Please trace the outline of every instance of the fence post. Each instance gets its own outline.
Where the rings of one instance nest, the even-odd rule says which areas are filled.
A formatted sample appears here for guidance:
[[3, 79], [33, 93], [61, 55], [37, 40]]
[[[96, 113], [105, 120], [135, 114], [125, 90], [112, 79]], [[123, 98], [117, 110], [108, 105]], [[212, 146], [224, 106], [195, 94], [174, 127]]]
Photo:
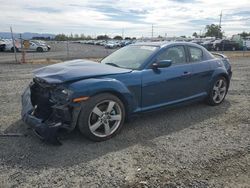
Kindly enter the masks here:
[[13, 47], [15, 58], [16, 63], [18, 63], [16, 51], [16, 48], [13, 34], [12, 29], [12, 27], [10, 27], [11, 34]]
[[67, 38], [67, 60], [69, 60], [69, 42]]

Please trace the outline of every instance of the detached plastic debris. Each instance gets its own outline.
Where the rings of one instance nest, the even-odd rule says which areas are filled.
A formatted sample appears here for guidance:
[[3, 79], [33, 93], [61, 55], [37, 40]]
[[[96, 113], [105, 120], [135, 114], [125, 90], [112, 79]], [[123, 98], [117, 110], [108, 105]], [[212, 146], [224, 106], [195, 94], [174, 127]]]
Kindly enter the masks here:
[[0, 137], [23, 137], [27, 135], [20, 133], [6, 133], [0, 132]]

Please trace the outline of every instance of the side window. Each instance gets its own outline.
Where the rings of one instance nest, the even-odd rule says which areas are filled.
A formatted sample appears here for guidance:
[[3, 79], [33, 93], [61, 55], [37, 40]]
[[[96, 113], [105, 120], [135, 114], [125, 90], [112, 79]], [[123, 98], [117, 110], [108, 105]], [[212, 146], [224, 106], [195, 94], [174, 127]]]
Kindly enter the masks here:
[[181, 64], [186, 63], [186, 59], [184, 47], [182, 46], [177, 46], [175, 47], [171, 47], [169, 48], [164, 52], [159, 55], [157, 59], [158, 61], [165, 60], [172, 60], [172, 64]]
[[189, 48], [190, 56], [190, 61], [193, 62], [202, 61], [203, 57], [203, 53], [201, 49], [194, 47], [187, 47]]

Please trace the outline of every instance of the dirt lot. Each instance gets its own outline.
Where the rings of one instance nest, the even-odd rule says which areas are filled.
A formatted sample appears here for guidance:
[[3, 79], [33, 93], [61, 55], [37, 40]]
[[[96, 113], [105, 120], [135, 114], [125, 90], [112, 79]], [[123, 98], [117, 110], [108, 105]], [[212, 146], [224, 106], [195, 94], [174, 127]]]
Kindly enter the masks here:
[[242, 58], [232, 59], [233, 75], [231, 86], [225, 101], [219, 106], [213, 107], [200, 103], [143, 115], [126, 124], [121, 134], [108, 141], [99, 143], [90, 142], [84, 138], [76, 131], [68, 135], [63, 136], [63, 145], [58, 147], [45, 144], [35, 137], [32, 133], [20, 120], [20, 95], [32, 77], [32, 69], [42, 66], [29, 64], [22, 65], [6, 64], [0, 64], [0, 130], [9, 133], [21, 133], [27, 136], [15, 137], [0, 137], [0, 187], [124, 187], [243, 187], [250, 187], [250, 80], [250, 58]]
[[[67, 42], [49, 42], [47, 43], [51, 46], [51, 50], [52, 51], [39, 53], [40, 52], [27, 52], [26, 55], [26, 60], [29, 62], [38, 59], [49, 59], [64, 60], [71, 59], [86, 58], [90, 58], [94, 57], [97, 58], [101, 58], [105, 57], [115, 50], [116, 49], [106, 49], [102, 46], [73, 43], [69, 43], [68, 46], [69, 51], [67, 51]], [[10, 52], [0, 52], [0, 63], [6, 63], [15, 62], [15, 58], [14, 53]], [[17, 56], [18, 61], [21, 61], [22, 54], [18, 51]]]

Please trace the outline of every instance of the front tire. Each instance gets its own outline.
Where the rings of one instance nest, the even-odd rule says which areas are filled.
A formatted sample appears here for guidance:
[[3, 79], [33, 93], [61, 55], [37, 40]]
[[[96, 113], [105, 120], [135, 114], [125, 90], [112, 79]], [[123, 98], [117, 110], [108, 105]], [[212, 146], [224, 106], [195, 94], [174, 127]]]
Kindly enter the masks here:
[[225, 77], [221, 76], [215, 80], [211, 89], [210, 90], [209, 96], [207, 100], [207, 102], [208, 104], [213, 106], [221, 104], [224, 100], [225, 97], [227, 93], [228, 87], [228, 82]]
[[78, 122], [78, 126], [81, 133], [85, 136], [91, 140], [96, 141], [104, 141], [109, 139], [115, 136], [121, 129], [124, 123], [125, 117], [125, 109], [123, 104], [119, 98], [113, 95], [108, 93], [103, 93], [105, 94], [100, 94], [92, 97], [87, 101], [82, 104], [82, 109], [79, 116]]

